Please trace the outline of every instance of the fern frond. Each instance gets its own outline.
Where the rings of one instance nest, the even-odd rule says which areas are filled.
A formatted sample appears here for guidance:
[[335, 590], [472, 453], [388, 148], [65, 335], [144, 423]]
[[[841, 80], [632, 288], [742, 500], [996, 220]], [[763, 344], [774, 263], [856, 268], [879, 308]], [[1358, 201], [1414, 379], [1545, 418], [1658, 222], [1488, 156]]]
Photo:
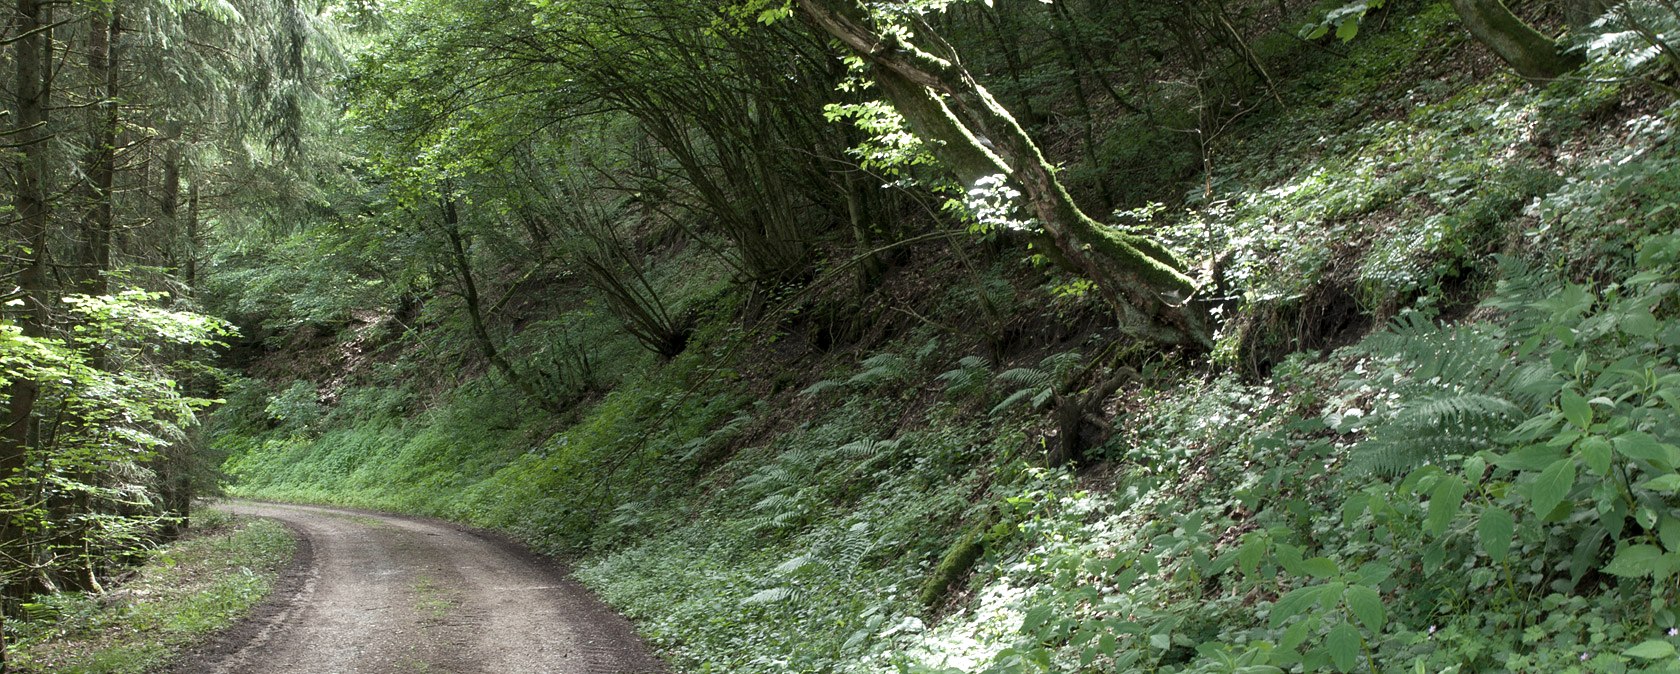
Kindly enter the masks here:
[[775, 573], [786, 576], [789, 575], [794, 575], [804, 570], [812, 567], [821, 566], [814, 558], [809, 555], [799, 555], [782, 563], [773, 569]]
[[990, 410], [989, 414], [994, 415], [1032, 397], [1035, 392], [1035, 389], [1024, 388], [1014, 392]]
[[757, 502], [753, 507], [754, 510], [765, 511], [774, 511], [781, 512], [797, 503], [796, 499], [792, 495], [785, 493], [777, 493], [766, 497]]
[[855, 575], [862, 567], [862, 561], [874, 547], [875, 542], [869, 535], [869, 528], [866, 522], [859, 522], [849, 527], [841, 542], [839, 551], [832, 568], [841, 575], [848, 577]]
[[800, 396], [813, 396], [835, 388], [842, 387], [845, 383], [837, 380], [820, 380], [800, 391]]
[[1084, 363], [1084, 355], [1077, 351], [1066, 351], [1049, 355], [1040, 361], [1040, 368], [1056, 379], [1060, 379], [1075, 371]]
[[797, 592], [793, 589], [786, 587], [776, 587], [759, 591], [742, 602], [748, 605], [758, 605], [784, 602], [794, 598]]
[[897, 439], [891, 440], [862, 439], [842, 446], [836, 449], [836, 453], [843, 458], [854, 460], [865, 460], [876, 456], [883, 452], [896, 449], [901, 441]]
[[1014, 368], [999, 374], [996, 379], [1001, 383], [1027, 387], [1037, 388], [1050, 387], [1054, 382], [1054, 377], [1050, 372], [1035, 368]]
[[1508, 431], [1524, 414], [1520, 407], [1503, 398], [1475, 392], [1449, 392], [1431, 395], [1407, 402], [1388, 423], [1378, 426], [1354, 453], [1350, 468], [1356, 473], [1374, 473], [1385, 476], [1395, 476], [1451, 455], [1461, 455], [1492, 447], [1496, 438]]
[[870, 386], [898, 380], [905, 378], [910, 373], [910, 364], [908, 360], [896, 354], [888, 353], [881, 353], [864, 360], [862, 364], [866, 369], [848, 379], [846, 383], [851, 384]]

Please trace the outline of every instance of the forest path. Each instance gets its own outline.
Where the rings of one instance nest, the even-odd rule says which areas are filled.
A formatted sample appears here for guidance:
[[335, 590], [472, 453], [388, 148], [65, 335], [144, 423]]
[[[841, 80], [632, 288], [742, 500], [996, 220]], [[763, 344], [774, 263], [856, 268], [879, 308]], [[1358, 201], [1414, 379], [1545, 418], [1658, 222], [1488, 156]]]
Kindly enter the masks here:
[[285, 523], [300, 535], [299, 564], [257, 614], [171, 670], [197, 674], [385, 674], [397, 672], [598, 674], [639, 674], [664, 671], [625, 620], [546, 560], [507, 540], [438, 521], [319, 507], [234, 502], [213, 506], [230, 513], [268, 517]]

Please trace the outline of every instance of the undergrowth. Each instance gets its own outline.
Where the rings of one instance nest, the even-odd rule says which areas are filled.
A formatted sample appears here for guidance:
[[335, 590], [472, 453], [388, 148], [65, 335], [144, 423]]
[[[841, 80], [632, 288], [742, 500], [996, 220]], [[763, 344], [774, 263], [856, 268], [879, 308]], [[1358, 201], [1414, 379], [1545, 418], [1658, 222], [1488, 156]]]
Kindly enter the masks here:
[[7, 629], [17, 636], [8, 651], [8, 665], [25, 672], [138, 674], [157, 670], [183, 649], [240, 619], [269, 594], [280, 571], [291, 562], [295, 542], [284, 526], [270, 520], [234, 518], [215, 510], [204, 510], [195, 518], [194, 533], [179, 541], [150, 551], [150, 557], [130, 579], [105, 594], [68, 593], [45, 595], [23, 605], [23, 616], [8, 619]]
[[[811, 354], [764, 382], [743, 375], [773, 366], [749, 361], [793, 338], [773, 330], [739, 351], [735, 307], [707, 280], [703, 315], [688, 351], [667, 363], [641, 355], [623, 334], [584, 337], [604, 351], [597, 384], [560, 418], [535, 413], [502, 378], [472, 373], [451, 384], [426, 373], [464, 345], [412, 350], [325, 406], [316, 382], [249, 382], [217, 416], [217, 438], [238, 495], [338, 503], [435, 515], [512, 532], [540, 549], [573, 557], [580, 578], [628, 615], [680, 670], [700, 672], [1281, 672], [1285, 671], [1578, 672], [1673, 671], [1680, 663], [1675, 581], [1680, 575], [1679, 377], [1673, 196], [1680, 164], [1670, 139], [1674, 115], [1606, 54], [1596, 54], [1591, 77], [1532, 88], [1507, 75], [1476, 79], [1449, 67], [1464, 51], [1445, 3], [1394, 3], [1386, 27], [1293, 74], [1290, 107], [1245, 120], [1233, 140], [1207, 149], [1212, 172], [1180, 205], [1133, 212], [1194, 259], [1216, 261], [1206, 273], [1222, 328], [1211, 362], [1113, 360], [1110, 339], [1094, 331], [1011, 352], [1008, 320], [952, 329], [912, 312], [925, 326], [859, 352]], [[1111, 429], [1079, 473], [1044, 468], [1056, 404], [1124, 365], [1140, 371], [1100, 412]], [[570, 313], [527, 334], [516, 351], [526, 366], [576, 321]], [[1056, 313], [1082, 299], [1053, 276], [1036, 302]]]

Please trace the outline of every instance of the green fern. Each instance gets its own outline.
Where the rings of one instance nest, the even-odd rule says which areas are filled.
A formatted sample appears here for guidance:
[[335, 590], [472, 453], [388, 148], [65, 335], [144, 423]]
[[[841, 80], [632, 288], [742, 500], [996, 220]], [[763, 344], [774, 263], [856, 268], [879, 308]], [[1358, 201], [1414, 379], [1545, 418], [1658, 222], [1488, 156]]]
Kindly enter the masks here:
[[1032, 409], [1041, 409], [1053, 400], [1059, 389], [1068, 385], [1069, 378], [1083, 364], [1083, 356], [1077, 352], [1070, 351], [1053, 354], [1041, 360], [1037, 367], [1011, 369], [999, 374], [996, 381], [1015, 389], [989, 412], [994, 415], [1026, 401]]
[[980, 390], [985, 384], [987, 368], [985, 360], [976, 356], [968, 356], [959, 360], [956, 368], [938, 375], [937, 379], [945, 384], [944, 390], [950, 395], [962, 395]]
[[838, 380], [820, 380], [800, 391], [800, 395], [805, 396], [814, 396], [833, 389], [843, 387], [846, 383]]
[[816, 584], [854, 578], [864, 567], [864, 561], [878, 546], [878, 541], [870, 535], [870, 528], [866, 522], [858, 522], [843, 530], [825, 529], [819, 532], [810, 549], [779, 564], [770, 571], [776, 582], [774, 586], [759, 590], [742, 602], [749, 605], [770, 604], [801, 600], [807, 594], [804, 589]]
[[[1376, 412], [1382, 422], [1368, 424], [1372, 430], [1359, 444], [1350, 461], [1351, 470], [1393, 476], [1456, 455], [1460, 456], [1492, 448], [1523, 421], [1544, 410], [1561, 383], [1547, 364], [1524, 360], [1506, 329], [1477, 323], [1442, 328], [1423, 314], [1413, 312], [1396, 317], [1385, 331], [1367, 339], [1360, 349], [1390, 369], [1375, 384], [1391, 393], [1394, 401]], [[1374, 383], [1364, 377], [1349, 381], [1350, 387], [1366, 387]], [[1526, 293], [1537, 287], [1527, 282], [1520, 285]]]
[[864, 360], [862, 364], [865, 369], [847, 380], [848, 385], [876, 386], [905, 379], [912, 371], [910, 361], [902, 356], [890, 353], [881, 353]]

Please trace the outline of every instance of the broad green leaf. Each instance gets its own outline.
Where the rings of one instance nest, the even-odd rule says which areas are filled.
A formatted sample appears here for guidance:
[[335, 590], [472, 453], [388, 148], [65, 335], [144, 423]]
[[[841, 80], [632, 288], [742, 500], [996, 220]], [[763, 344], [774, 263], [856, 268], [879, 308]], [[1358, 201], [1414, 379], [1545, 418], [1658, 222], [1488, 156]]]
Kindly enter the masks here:
[[1268, 621], [1272, 628], [1276, 628], [1282, 625], [1284, 621], [1301, 613], [1316, 601], [1324, 590], [1324, 585], [1314, 585], [1295, 589], [1284, 595], [1272, 606]]
[[1314, 577], [1322, 579], [1327, 579], [1336, 575], [1339, 571], [1338, 567], [1333, 560], [1326, 557], [1315, 557], [1303, 561], [1302, 568], [1309, 574]]
[[1677, 656], [1677, 651], [1672, 643], [1659, 640], [1648, 640], [1625, 650], [1624, 655], [1648, 660], [1670, 658]]
[[1384, 607], [1379, 593], [1376, 589], [1363, 585], [1349, 585], [1344, 594], [1344, 599], [1352, 613], [1373, 633], [1380, 633], [1384, 626], [1386, 619]]
[[1371, 498], [1367, 493], [1357, 492], [1347, 498], [1344, 502], [1341, 513], [1344, 525], [1352, 525], [1368, 508]]
[[1658, 324], [1653, 314], [1648, 311], [1641, 310], [1621, 318], [1620, 327], [1624, 332], [1635, 337], [1648, 338], [1657, 334]]
[[1531, 486], [1530, 499], [1537, 517], [1544, 519], [1564, 501], [1574, 484], [1575, 474], [1575, 466], [1573, 458], [1564, 458], [1555, 462], [1543, 471]]
[[1303, 553], [1300, 547], [1280, 542], [1274, 545], [1274, 557], [1280, 566], [1289, 574], [1295, 576], [1303, 576], [1308, 575], [1303, 564]]
[[1644, 489], [1670, 494], [1680, 491], [1680, 474], [1670, 473], [1649, 480], [1638, 486]]
[[1301, 621], [1296, 623], [1286, 630], [1282, 636], [1279, 643], [1280, 648], [1287, 650], [1293, 650], [1306, 641], [1309, 635], [1311, 625], [1310, 621]]
[[1246, 575], [1252, 575], [1256, 573], [1261, 559], [1265, 551], [1266, 545], [1265, 539], [1257, 534], [1251, 533], [1245, 537], [1243, 544], [1239, 548], [1236, 555], [1238, 568]]
[[1680, 552], [1680, 518], [1669, 516], [1664, 516], [1658, 527], [1658, 536], [1664, 548], [1671, 552]]
[[1649, 545], [1630, 545], [1617, 552], [1612, 562], [1604, 568], [1604, 572], [1617, 576], [1635, 578], [1650, 575], [1654, 564], [1663, 554], [1661, 550], [1655, 546]]
[[1508, 454], [1494, 458], [1494, 463], [1503, 468], [1520, 471], [1529, 470], [1539, 470], [1556, 462], [1563, 454], [1562, 449], [1545, 445], [1531, 445]]
[[1393, 566], [1380, 562], [1373, 561], [1361, 565], [1357, 571], [1357, 582], [1376, 587], [1387, 581], [1393, 574], [1395, 570]]
[[1488, 507], [1482, 514], [1477, 529], [1478, 540], [1491, 559], [1498, 564], [1504, 562], [1511, 547], [1514, 530], [1514, 517], [1510, 512], [1498, 507]]
[[1584, 465], [1595, 475], [1608, 475], [1611, 464], [1612, 450], [1611, 442], [1600, 436], [1588, 436], [1579, 442], [1576, 450]]
[[1590, 427], [1593, 415], [1590, 405], [1586, 399], [1572, 390], [1564, 389], [1560, 396], [1560, 407], [1567, 420], [1572, 424], [1582, 429]]
[[1468, 483], [1473, 484], [1479, 483], [1485, 473], [1487, 466], [1487, 461], [1482, 455], [1475, 455], [1466, 459], [1464, 463], [1464, 478]]
[[1351, 672], [1357, 667], [1361, 648], [1359, 632], [1351, 624], [1343, 622], [1331, 630], [1327, 638], [1326, 643], [1331, 658], [1338, 670], [1345, 672]]
[[1640, 432], [1629, 432], [1616, 437], [1613, 442], [1617, 452], [1632, 459], [1647, 461], [1669, 471], [1675, 470], [1675, 453], [1673, 449], [1648, 434]]
[[1430, 536], [1438, 536], [1445, 532], [1460, 510], [1466, 489], [1464, 482], [1455, 475], [1443, 475], [1432, 491], [1424, 531]]
[[1345, 43], [1351, 41], [1357, 34], [1360, 28], [1359, 21], [1352, 17], [1348, 17], [1339, 24], [1336, 29], [1336, 37], [1341, 41]]

